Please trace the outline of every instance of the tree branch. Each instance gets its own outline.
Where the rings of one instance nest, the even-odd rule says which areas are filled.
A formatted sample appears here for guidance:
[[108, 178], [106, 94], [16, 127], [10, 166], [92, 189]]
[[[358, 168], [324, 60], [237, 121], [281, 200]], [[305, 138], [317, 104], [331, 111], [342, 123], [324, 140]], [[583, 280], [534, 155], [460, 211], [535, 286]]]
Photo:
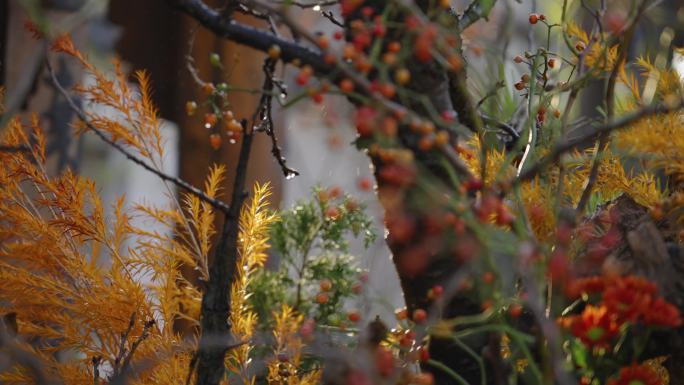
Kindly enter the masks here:
[[[238, 249], [239, 213], [246, 195], [244, 188], [254, 131], [247, 128], [247, 122], [243, 121], [243, 137], [234, 182], [230, 210], [226, 213], [223, 228], [213, 261], [211, 265], [209, 281], [201, 302], [201, 333], [199, 350], [197, 354], [197, 385], [217, 385], [221, 383], [225, 372], [224, 355], [230, 347], [231, 335], [231, 326], [228, 320], [231, 307], [230, 292], [235, 274]], [[216, 343], [211, 339], [218, 339], [222, 341], [225, 339], [227, 343]]]
[[549, 165], [556, 162], [564, 154], [578, 147], [592, 142], [600, 135], [609, 133], [613, 131], [625, 128], [635, 123], [644, 118], [661, 114], [676, 112], [680, 110], [684, 109], [684, 100], [679, 100], [678, 102], [670, 104], [655, 104], [625, 115], [593, 130], [577, 137], [563, 141], [554, 146], [550, 153], [531, 166], [517, 177], [510, 185], [517, 184], [535, 177]]
[[324, 63], [324, 57], [322, 53], [277, 36], [239, 23], [232, 20], [227, 19], [218, 12], [210, 8], [200, 0], [166, 0], [167, 3], [192, 17], [217, 35], [264, 52], [273, 46], [278, 46], [281, 51], [280, 59], [288, 63], [298, 59], [302, 64], [309, 65], [316, 71], [320, 73], [328, 73], [334, 68]]

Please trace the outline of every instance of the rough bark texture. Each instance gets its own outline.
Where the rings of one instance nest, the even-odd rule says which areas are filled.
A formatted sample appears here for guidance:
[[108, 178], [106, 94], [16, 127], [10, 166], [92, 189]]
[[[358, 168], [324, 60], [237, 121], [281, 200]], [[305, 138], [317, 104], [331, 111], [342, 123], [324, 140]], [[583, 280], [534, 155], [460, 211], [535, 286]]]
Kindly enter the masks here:
[[[399, 276], [409, 314], [418, 309], [430, 310], [430, 317], [448, 318], [479, 313], [481, 309], [479, 302], [466, 292], [454, 294], [443, 307], [435, 307], [433, 301], [428, 298], [427, 293], [433, 286], [454, 287], [458, 278], [467, 273], [467, 265], [457, 258], [459, 242], [471, 242], [473, 238], [455, 236], [452, 229], [436, 229], [434, 221], [452, 212], [446, 205], [436, 202], [419, 186], [411, 183], [399, 186], [383, 177], [383, 170], [392, 166], [369, 150], [369, 155], [374, 165], [380, 201], [384, 209], [389, 229], [388, 242]], [[467, 78], [465, 69], [457, 72], [449, 71], [434, 61], [422, 61], [410, 58], [406, 64], [412, 76], [408, 88], [420, 95], [426, 96], [438, 112], [456, 111], [459, 122], [475, 132], [481, 124], [465, 85]], [[420, 135], [406, 125], [399, 125], [398, 138], [403, 148], [414, 153], [416, 167], [413, 171], [419, 173], [421, 179], [435, 186], [446, 194], [454, 191], [441, 155], [438, 151], [420, 151], [419, 146]], [[459, 374], [470, 384], [481, 384], [480, 367], [475, 359], [451, 340], [433, 338], [430, 343], [430, 355]], [[483, 334], [461, 340], [473, 351], [484, 356], [490, 372], [501, 372], [498, 356], [499, 340], [497, 336]], [[436, 384], [443, 385], [457, 384], [456, 380], [440, 370], [425, 365], [425, 370], [432, 372]], [[409, 238], [397, 236], [393, 231], [400, 231], [391, 223], [406, 220], [415, 223]], [[386, 6], [392, 6], [387, 1], [364, 1], [364, 6], [373, 6], [376, 10], [375, 14], [382, 14]], [[388, 40], [402, 41], [407, 30], [388, 30]], [[423, 104], [416, 101], [406, 107], [424, 116], [429, 116]], [[358, 13], [346, 18], [347, 27], [356, 18], [363, 17]], [[407, 14], [399, 13], [393, 21], [401, 24]], [[419, 7], [427, 9], [429, 1], [416, 1]], [[452, 30], [458, 32], [458, 21], [454, 16]], [[455, 143], [457, 138], [455, 133], [450, 132], [450, 142]], [[487, 382], [494, 383], [497, 376], [490, 375]], [[496, 354], [489, 354], [493, 349]]]

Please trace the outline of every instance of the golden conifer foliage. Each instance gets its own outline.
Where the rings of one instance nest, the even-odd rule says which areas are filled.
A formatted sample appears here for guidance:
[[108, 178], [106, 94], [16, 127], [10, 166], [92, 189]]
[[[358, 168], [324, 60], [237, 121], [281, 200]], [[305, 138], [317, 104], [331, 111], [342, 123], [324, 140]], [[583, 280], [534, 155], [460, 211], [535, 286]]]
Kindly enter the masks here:
[[268, 375], [267, 380], [269, 385], [313, 385], [318, 383], [321, 375], [320, 370], [313, 370], [303, 374], [298, 372], [302, 362], [302, 350], [304, 346], [304, 342], [298, 333], [303, 321], [303, 316], [287, 305], [283, 305], [282, 309], [278, 312], [274, 312], [275, 326], [273, 332], [276, 343], [274, 350], [274, 356], [268, 365]]
[[[45, 171], [44, 140], [34, 118], [31, 138], [25, 133], [25, 129], [16, 118], [11, 124], [1, 143], [14, 146], [24, 145], [31, 147], [31, 152], [2, 153], [0, 173], [0, 240], [0, 313], [16, 312], [23, 348], [36, 353], [44, 363], [44, 371], [59, 378], [66, 383], [93, 383], [94, 358], [103, 376], [110, 376], [127, 370], [140, 383], [153, 383], [167, 375], [156, 371], [156, 363], [162, 363], [168, 373], [186, 373], [193, 344], [184, 342], [173, 330], [173, 322], [181, 313], [179, 302], [194, 300], [187, 298], [188, 292], [179, 286], [178, 257], [164, 252], [164, 247], [173, 247], [172, 235], [141, 236], [145, 233], [132, 225], [130, 212], [124, 208], [124, 199], [118, 199], [108, 216], [93, 182], [68, 172], [56, 177], [48, 177]], [[18, 366], [14, 371], [0, 374], [0, 378], [7, 383], [31, 383], [32, 374]]]
[[[45, 142], [37, 117], [26, 126], [18, 118], [11, 121], [0, 140], [1, 146], [26, 146], [30, 151], [0, 152], [0, 315], [16, 313], [19, 333], [15, 340], [19, 348], [36, 356], [45, 374], [69, 384], [92, 384], [125, 374], [131, 384], [184, 384], [197, 346], [197, 335], [183, 336], [174, 331], [174, 322], [182, 318], [199, 326], [201, 290], [182, 276], [178, 267], [185, 265], [199, 272], [201, 278], [208, 279], [208, 258], [214, 234], [214, 211], [211, 205], [191, 194], [182, 195], [181, 203], [175, 199], [172, 188], [168, 186], [169, 207], [157, 207], [141, 204], [128, 208], [123, 197], [118, 199], [110, 210], [106, 209], [93, 182], [69, 172], [56, 176], [47, 176]], [[142, 72], [135, 74], [140, 88], [136, 92], [128, 85], [119, 65], [115, 66], [115, 81], [92, 66], [65, 36], [55, 43], [55, 48], [78, 59], [95, 80], [94, 86], [77, 88], [90, 102], [109, 107], [110, 112], [89, 114], [92, 124], [115, 142], [136, 150], [153, 168], [160, 169], [163, 150], [158, 117], [151, 102], [148, 79]], [[241, 210], [239, 249], [241, 267], [232, 294], [234, 308], [231, 318], [237, 338], [249, 342], [257, 318], [245, 305], [250, 272], [264, 265], [268, 243], [268, 227], [277, 217], [267, 209], [269, 185], [256, 185], [253, 200]], [[245, 345], [231, 352], [229, 369], [250, 383], [246, 370], [249, 360], [250, 347]], [[214, 199], [220, 194], [225, 172], [223, 165], [210, 169], [203, 193]], [[17, 364], [12, 370], [0, 373], [0, 382], [11, 384], [31, 383], [35, 373]], [[164, 230], [150, 230], [150, 222], [158, 224]]]
[[[263, 266], [267, 258], [266, 251], [268, 247], [268, 230], [270, 225], [277, 220], [277, 216], [268, 210], [268, 199], [271, 194], [269, 183], [262, 185], [257, 184], [254, 188], [254, 193], [251, 202], [242, 207], [239, 222], [239, 257], [237, 264], [236, 276], [232, 286], [231, 297], [231, 310], [230, 321], [232, 325], [232, 331], [236, 339], [242, 341], [248, 341], [253, 337], [257, 322], [257, 315], [249, 307], [247, 300], [247, 289], [252, 273]], [[250, 385], [254, 383], [255, 379], [248, 371], [252, 347], [249, 343], [230, 350], [226, 358], [227, 362], [227, 368], [241, 378], [243, 384]]]

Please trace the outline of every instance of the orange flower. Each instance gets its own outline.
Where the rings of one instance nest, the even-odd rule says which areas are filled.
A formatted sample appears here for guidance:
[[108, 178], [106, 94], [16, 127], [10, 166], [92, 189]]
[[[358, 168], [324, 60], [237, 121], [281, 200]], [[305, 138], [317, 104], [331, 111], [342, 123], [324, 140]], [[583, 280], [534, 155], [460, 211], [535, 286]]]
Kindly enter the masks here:
[[663, 381], [653, 369], [647, 366], [634, 364], [628, 367], [623, 367], [620, 371], [617, 378], [612, 378], [608, 380], [607, 385], [663, 385]]
[[618, 333], [619, 325], [613, 314], [604, 306], [595, 307], [597, 306], [588, 305], [580, 315], [571, 317], [566, 324], [570, 329], [573, 335], [578, 338], [586, 345], [590, 347], [609, 347], [611, 339]]
[[650, 304], [649, 311], [643, 314], [643, 320], [644, 324], [649, 325], [668, 327], [678, 327], [682, 325], [682, 320], [678, 309], [661, 298], [657, 298]]
[[617, 315], [620, 319], [632, 322], [636, 322], [641, 315], [649, 313], [651, 303], [657, 291], [656, 285], [644, 278], [633, 276], [628, 276], [616, 280], [606, 288], [603, 298], [605, 305], [611, 313]]

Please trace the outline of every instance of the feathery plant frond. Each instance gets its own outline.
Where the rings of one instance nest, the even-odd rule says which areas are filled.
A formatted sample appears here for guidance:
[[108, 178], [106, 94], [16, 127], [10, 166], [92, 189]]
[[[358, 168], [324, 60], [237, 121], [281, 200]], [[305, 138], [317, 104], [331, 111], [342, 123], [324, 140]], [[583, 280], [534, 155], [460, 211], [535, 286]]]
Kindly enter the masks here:
[[[270, 226], [278, 219], [277, 215], [268, 209], [271, 190], [269, 183], [261, 185], [257, 183], [254, 188], [253, 198], [242, 207], [239, 218], [238, 257], [236, 274], [231, 291], [231, 309], [230, 320], [234, 336], [241, 341], [249, 341], [254, 335], [257, 325], [257, 314], [249, 307], [247, 289], [254, 272], [263, 266], [267, 258], [266, 250], [268, 249], [269, 231]], [[245, 385], [252, 385], [255, 380], [254, 376], [248, 372], [252, 345], [247, 343], [230, 350], [227, 355], [226, 362], [228, 370], [236, 374]]]
[[280, 310], [273, 312], [275, 323], [273, 334], [275, 339], [274, 356], [268, 364], [268, 370], [267, 381], [269, 385], [283, 384], [292, 385], [311, 385], [319, 383], [321, 373], [319, 369], [314, 369], [306, 373], [299, 373], [299, 369], [302, 361], [302, 350], [304, 346], [304, 342], [298, 332], [303, 323], [304, 317], [287, 304], [284, 304]]

